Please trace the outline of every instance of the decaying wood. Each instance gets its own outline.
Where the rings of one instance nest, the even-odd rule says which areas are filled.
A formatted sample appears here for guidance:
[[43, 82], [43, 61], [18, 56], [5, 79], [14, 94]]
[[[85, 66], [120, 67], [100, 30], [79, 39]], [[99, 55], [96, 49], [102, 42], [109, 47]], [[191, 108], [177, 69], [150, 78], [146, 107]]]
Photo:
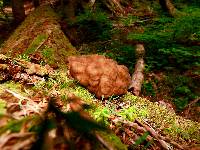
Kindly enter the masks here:
[[[41, 5], [28, 15], [22, 24], [18, 26], [18, 27], [10, 37], [4, 43], [0, 49], [0, 53], [4, 54], [8, 56], [16, 57], [20, 55], [24, 55], [24, 54], [28, 56], [30, 55], [39, 54], [42, 56], [43, 62], [50, 64], [48, 65], [56, 66], [57, 64], [57, 67], [66, 68], [66, 59], [68, 56], [75, 55], [77, 54], [76, 50], [71, 44], [68, 39], [63, 32], [59, 23], [59, 17], [49, 5]], [[47, 52], [48, 50], [48, 53], [44, 53]]]
[[38, 81], [42, 81], [46, 80], [43, 78], [46, 77], [53, 73], [53, 70], [49, 65], [43, 66], [29, 62], [24, 61], [16, 58], [6, 57], [5, 55], [1, 54], [0, 55], [0, 82], [4, 82], [10, 80], [18, 81], [29, 84], [33, 84]]
[[142, 125], [148, 132], [149, 130], [150, 135], [157, 140], [158, 140], [158, 141], [162, 147], [163, 149], [167, 150], [171, 150], [172, 149], [168, 143], [163, 140], [164, 139], [159, 138], [159, 136], [153, 128], [147, 125], [142, 123], [138, 120], [137, 119], [135, 120], [137, 124], [138, 123], [141, 127]]
[[143, 123], [136, 119], [135, 122], [136, 122], [140, 125], [144, 127], [147, 131], [149, 131], [151, 136], [156, 139], [157, 139], [159, 143], [160, 143], [163, 148], [168, 149], [166, 150], [172, 149], [169, 144], [169, 143], [175, 147], [181, 150], [185, 149], [180, 145], [174, 141], [173, 141], [170, 139], [162, 136], [157, 133], [147, 122], [143, 120], [144, 123]]
[[135, 66], [135, 70], [132, 76], [132, 81], [129, 87], [129, 88], [132, 92], [134, 94], [137, 96], [139, 96], [144, 78], [144, 74], [143, 74], [145, 66], [144, 59], [143, 59], [145, 52], [144, 45], [142, 44], [137, 44], [136, 46], [136, 50], [135, 50], [137, 61]]

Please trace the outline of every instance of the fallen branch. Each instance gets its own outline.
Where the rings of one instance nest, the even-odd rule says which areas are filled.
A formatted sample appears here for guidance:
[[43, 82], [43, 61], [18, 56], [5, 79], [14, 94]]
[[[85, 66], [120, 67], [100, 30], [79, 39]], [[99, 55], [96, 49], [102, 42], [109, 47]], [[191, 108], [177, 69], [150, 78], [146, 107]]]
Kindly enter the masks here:
[[98, 140], [109, 150], [114, 150], [113, 147], [108, 144], [96, 131], [95, 135]]
[[[14, 133], [3, 135], [1, 136], [0, 141], [0, 149], [3, 150], [8, 148], [9, 147], [13, 149], [14, 148], [13, 145], [9, 146], [7, 144], [10, 140], [15, 139], [26, 138], [31, 141], [27, 142], [27, 141], [24, 143], [23, 143], [25, 147], [25, 144], [30, 144], [30, 142], [32, 143], [34, 141], [33, 136], [36, 134], [32, 132], [27, 132], [25, 133]], [[20, 149], [21, 148], [23, 148], [19, 145], [18, 145], [21, 141], [18, 143], [18, 142], [14, 144], [19, 146], [15, 147]], [[33, 137], [30, 139], [28, 138]], [[17, 150], [19, 149], [14, 149]]]
[[148, 132], [149, 130], [150, 135], [153, 137], [159, 142], [163, 149], [167, 150], [171, 150], [172, 149], [169, 144], [160, 138], [160, 137], [152, 127], [148, 125], [142, 123], [138, 120], [136, 119], [135, 121], [141, 126], [143, 126]]
[[146, 130], [150, 132], [151, 136], [158, 140], [159, 142], [162, 146], [162, 147], [168, 149], [166, 150], [171, 149], [172, 149], [168, 143], [172, 144], [174, 146], [179, 149], [183, 150], [184, 148], [180, 145], [174, 141], [170, 140], [172, 139], [166, 138], [162, 136], [157, 133], [156, 132], [147, 122], [143, 120], [143, 122], [146, 124], [141, 123], [140, 121], [136, 119], [135, 121], [142, 126], [144, 126]]
[[188, 105], [183, 112], [183, 114], [187, 115], [185, 116], [188, 117], [188, 115], [191, 109], [191, 107], [199, 101], [200, 101], [200, 97], [197, 98], [189, 103]]
[[135, 50], [137, 61], [135, 66], [135, 70], [132, 76], [132, 81], [129, 87], [129, 88], [132, 92], [134, 95], [139, 96], [141, 91], [142, 84], [144, 79], [144, 75], [143, 74], [145, 66], [144, 59], [143, 59], [145, 52], [144, 45], [142, 44], [137, 44], [136, 46], [136, 50]]

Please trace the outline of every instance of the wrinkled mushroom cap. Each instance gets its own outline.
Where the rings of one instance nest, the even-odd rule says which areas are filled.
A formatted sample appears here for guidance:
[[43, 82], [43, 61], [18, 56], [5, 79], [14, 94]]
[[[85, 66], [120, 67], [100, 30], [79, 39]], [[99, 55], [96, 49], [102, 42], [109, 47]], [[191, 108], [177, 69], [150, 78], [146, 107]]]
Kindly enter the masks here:
[[131, 81], [131, 78], [129, 73], [127, 67], [126, 67], [122, 65], [118, 65], [116, 61], [109, 59], [104, 56], [100, 55], [83, 55], [81, 56], [71, 56], [68, 58], [70, 75], [74, 78], [79, 81], [79, 83], [85, 87], [91, 92], [95, 94], [97, 98], [102, 98], [100, 97], [108, 98], [109, 96], [116, 95], [121, 95], [126, 93]]

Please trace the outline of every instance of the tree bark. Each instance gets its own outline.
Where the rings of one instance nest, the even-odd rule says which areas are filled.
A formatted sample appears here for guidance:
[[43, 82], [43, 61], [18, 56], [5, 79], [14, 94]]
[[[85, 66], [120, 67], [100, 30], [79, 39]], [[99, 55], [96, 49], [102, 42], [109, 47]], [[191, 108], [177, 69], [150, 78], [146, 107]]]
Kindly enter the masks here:
[[177, 10], [174, 6], [173, 3], [169, 0], [159, 0], [159, 2], [163, 10], [169, 13], [169, 15], [173, 16], [174, 18], [177, 14]]
[[14, 18], [15, 23], [19, 24], [20, 23], [25, 19], [25, 12], [23, 0], [12, 0], [12, 10]]
[[136, 53], [135, 51], [137, 60], [135, 67], [135, 70], [132, 76], [132, 81], [130, 86], [129, 87], [129, 88], [132, 92], [134, 95], [139, 96], [141, 91], [142, 84], [144, 79], [144, 74], [143, 74], [145, 66], [144, 59], [143, 59], [145, 52], [144, 45], [142, 44], [137, 44], [136, 47]]
[[123, 8], [120, 3], [120, 1], [114, 0], [103, 0], [103, 2], [109, 10], [115, 14], [116, 15], [123, 14], [124, 12]]
[[40, 0], [33, 0], [33, 3], [35, 8], [39, 6], [40, 4]]
[[69, 1], [63, 0], [64, 13], [65, 17], [66, 17], [71, 20], [74, 20], [75, 18], [75, 13], [78, 2], [77, 0], [67, 0]]

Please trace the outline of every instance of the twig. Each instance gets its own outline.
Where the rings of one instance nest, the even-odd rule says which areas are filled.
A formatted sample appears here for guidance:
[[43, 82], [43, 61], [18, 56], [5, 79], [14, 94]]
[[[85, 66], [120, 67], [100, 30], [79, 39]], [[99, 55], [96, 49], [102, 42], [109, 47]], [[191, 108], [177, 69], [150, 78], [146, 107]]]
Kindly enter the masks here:
[[112, 146], [108, 145], [100, 135], [96, 132], [95, 131], [95, 135], [98, 140], [109, 150], [114, 150]]
[[35, 139], [33, 136], [23, 141], [21, 141], [17, 143], [11, 147], [12, 149], [13, 150], [20, 150], [27, 146], [31, 144], [35, 141]]
[[200, 97], [197, 98], [189, 103], [188, 105], [183, 112], [184, 112], [184, 114], [188, 117], [189, 112], [192, 106], [193, 105], [199, 101], [200, 99]]
[[23, 96], [12, 91], [8, 89], [5, 89], [6, 92], [10, 93], [15, 97], [21, 100], [27, 99], [25, 100], [31, 100], [31, 99]]
[[159, 138], [159, 136], [156, 132], [151, 126], [141, 123], [139, 120], [135, 119], [135, 120], [138, 124], [142, 126], [148, 131], [149, 131], [150, 135], [156, 139], [157, 139], [161, 146], [166, 150], [171, 150], [172, 149], [168, 143], [163, 140]]
[[6, 144], [6, 143], [12, 139], [13, 138], [21, 138], [34, 135], [34, 133], [32, 132], [29, 132], [25, 133], [12, 133], [4, 137], [1, 137], [0, 142], [0, 149], [4, 149], [3, 148]]
[[[168, 138], [162, 136], [157, 133], [156, 132], [147, 122], [143, 120], [143, 121], [146, 125], [144, 126], [146, 126], [152, 130], [155, 134], [157, 134], [158, 139], [160, 139], [167, 142], [171, 144], [175, 147], [181, 150], [185, 149], [180, 145], [174, 141]], [[137, 119], [137, 121], [138, 121], [138, 120]], [[149, 130], [149, 132], [150, 132], [150, 131]]]
[[34, 51], [37, 51], [44, 43], [47, 39], [43, 39], [43, 41], [41, 41], [39, 45], [38, 45]]

